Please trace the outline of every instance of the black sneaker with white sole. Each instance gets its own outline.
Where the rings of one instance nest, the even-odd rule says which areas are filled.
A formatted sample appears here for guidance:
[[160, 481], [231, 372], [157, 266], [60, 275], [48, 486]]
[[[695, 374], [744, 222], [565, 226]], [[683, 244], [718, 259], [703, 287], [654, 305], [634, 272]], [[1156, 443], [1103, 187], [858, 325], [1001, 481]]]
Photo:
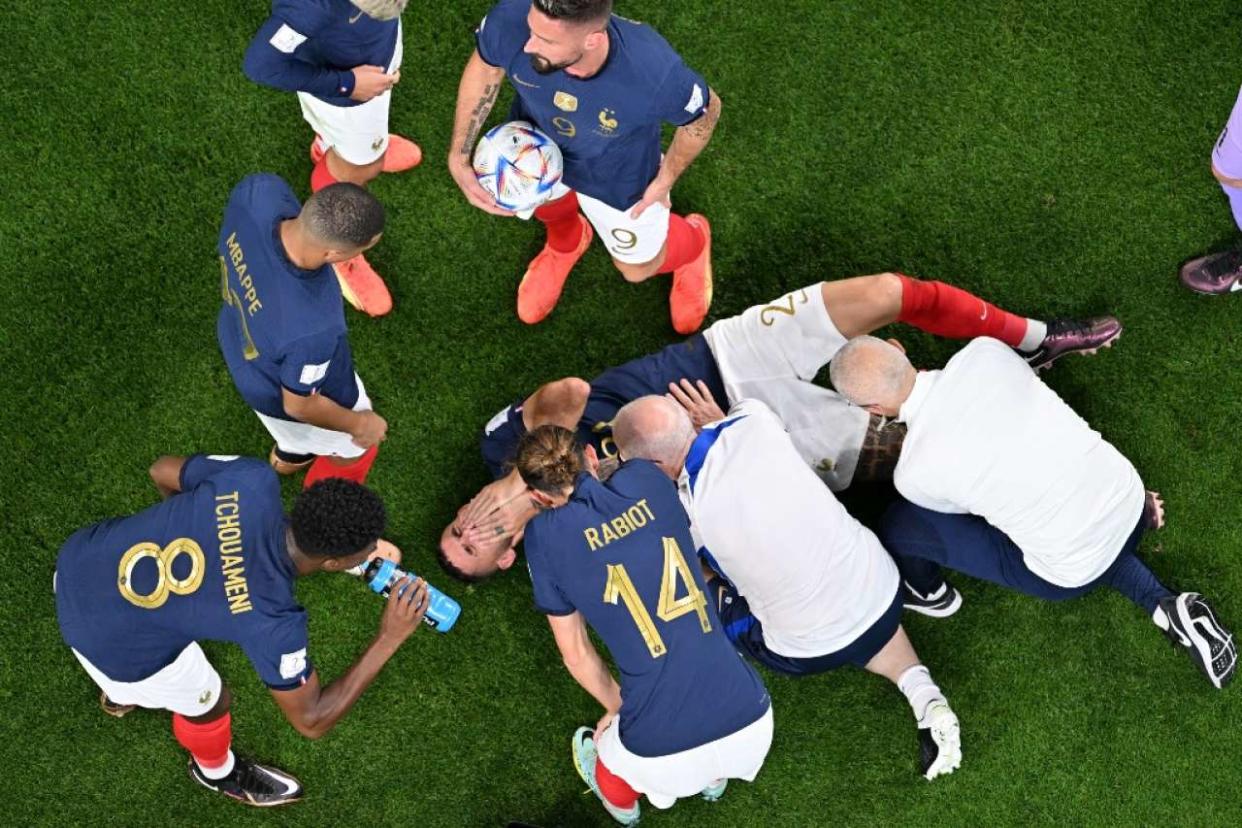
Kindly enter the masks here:
[[251, 806], [270, 807], [292, 803], [302, 798], [303, 790], [298, 780], [280, 770], [237, 756], [234, 768], [228, 776], [217, 780], [207, 778], [192, 758], [189, 762], [189, 772], [192, 778], [207, 788]]
[[1223, 688], [1233, 679], [1237, 663], [1237, 648], [1232, 634], [1218, 622], [1213, 611], [1206, 601], [1198, 593], [1183, 593], [1160, 600], [1159, 607], [1168, 625], [1157, 622], [1171, 642], [1186, 649], [1196, 666], [1217, 689]]
[[930, 595], [924, 596], [903, 580], [903, 608], [931, 617], [942, 618], [951, 616], [961, 607], [963, 599], [959, 591], [946, 582], [942, 582], [941, 586]]

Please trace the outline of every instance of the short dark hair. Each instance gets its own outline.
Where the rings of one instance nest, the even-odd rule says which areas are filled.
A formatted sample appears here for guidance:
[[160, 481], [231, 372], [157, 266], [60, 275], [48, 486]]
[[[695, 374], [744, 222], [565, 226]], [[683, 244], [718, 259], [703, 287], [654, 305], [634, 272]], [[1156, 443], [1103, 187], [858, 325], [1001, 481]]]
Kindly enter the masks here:
[[386, 510], [379, 496], [360, 484], [340, 478], [328, 478], [314, 484], [299, 495], [292, 510], [291, 525], [294, 540], [301, 551], [310, 556], [335, 558], [346, 557], [359, 553], [381, 538], [386, 526]]
[[307, 201], [302, 210], [301, 217], [310, 233], [320, 241], [349, 249], [363, 248], [384, 230], [385, 212], [381, 203], [364, 188], [352, 183], [339, 182], [328, 186], [313, 194]]
[[603, 22], [610, 17], [613, 7], [613, 0], [533, 0], [533, 5], [536, 10], [553, 19], [580, 24]]
[[449, 560], [445, 551], [442, 545], [437, 546], [437, 559], [442, 570], [451, 577], [460, 582], [468, 584], [478, 583], [486, 579], [487, 575], [480, 575], [467, 573], [456, 566]]

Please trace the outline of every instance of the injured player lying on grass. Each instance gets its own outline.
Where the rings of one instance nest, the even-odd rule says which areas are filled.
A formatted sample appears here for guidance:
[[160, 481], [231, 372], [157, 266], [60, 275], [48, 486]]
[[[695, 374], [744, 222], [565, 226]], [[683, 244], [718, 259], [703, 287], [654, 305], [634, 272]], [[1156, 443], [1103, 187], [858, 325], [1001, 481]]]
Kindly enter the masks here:
[[525, 525], [536, 512], [527, 488], [510, 465], [521, 435], [545, 423], [570, 428], [603, 459], [616, 457], [611, 424], [622, 406], [645, 395], [666, 393], [686, 380], [684, 397], [698, 426], [722, 416], [709, 397], [726, 406], [748, 397], [764, 402], [784, 421], [798, 453], [833, 490], [843, 490], [854, 480], [890, 479], [905, 431], [850, 404], [834, 392], [812, 381], [848, 339], [899, 321], [946, 338], [996, 337], [1015, 349], [1033, 367], [1041, 370], [1068, 353], [1092, 353], [1111, 344], [1121, 333], [1121, 324], [1112, 316], [1044, 322], [1011, 314], [951, 285], [889, 273], [819, 283], [787, 294], [774, 302], [753, 307], [679, 343], [604, 372], [591, 383], [573, 377], [552, 382], [500, 411], [485, 427], [481, 440], [482, 454], [497, 481], [483, 488], [443, 531], [438, 555], [447, 573], [465, 581], [479, 580], [513, 565]]

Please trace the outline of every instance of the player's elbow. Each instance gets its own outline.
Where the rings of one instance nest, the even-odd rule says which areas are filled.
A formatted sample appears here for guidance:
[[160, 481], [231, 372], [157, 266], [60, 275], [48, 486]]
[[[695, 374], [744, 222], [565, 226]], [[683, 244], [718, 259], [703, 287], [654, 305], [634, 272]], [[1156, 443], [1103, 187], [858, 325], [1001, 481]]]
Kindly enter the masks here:
[[310, 405], [312, 397], [300, 395], [285, 389], [282, 392], [282, 403], [286, 413], [298, 420], [304, 420]]
[[547, 385], [547, 400], [550, 406], [557, 409], [574, 409], [585, 405], [590, 392], [590, 384], [586, 381], [576, 377], [567, 377]]
[[327, 734], [331, 729], [331, 724], [327, 723], [324, 719], [310, 716], [303, 716], [296, 719], [291, 719], [290, 723], [299, 734], [312, 741], [317, 741]]

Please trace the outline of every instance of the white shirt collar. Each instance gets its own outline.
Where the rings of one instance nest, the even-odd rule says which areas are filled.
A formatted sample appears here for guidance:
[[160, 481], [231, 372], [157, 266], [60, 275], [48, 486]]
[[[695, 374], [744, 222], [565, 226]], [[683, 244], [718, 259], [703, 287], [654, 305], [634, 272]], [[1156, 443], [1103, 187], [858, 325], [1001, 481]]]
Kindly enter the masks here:
[[897, 421], [908, 423], [917, 416], [941, 373], [940, 370], [934, 371], [922, 371], [918, 372], [910, 394], [899, 410]]

